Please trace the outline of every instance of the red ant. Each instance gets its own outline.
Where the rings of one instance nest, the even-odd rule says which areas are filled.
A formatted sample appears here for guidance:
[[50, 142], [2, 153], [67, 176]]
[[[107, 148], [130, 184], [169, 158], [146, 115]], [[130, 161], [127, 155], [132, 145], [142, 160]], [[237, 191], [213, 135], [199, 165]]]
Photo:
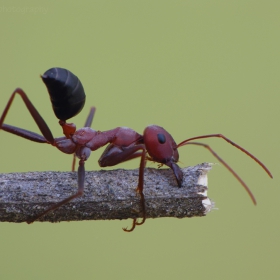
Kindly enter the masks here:
[[[256, 200], [248, 187], [232, 168], [222, 159], [217, 155], [209, 145], [190, 141], [203, 138], [218, 137], [223, 139], [242, 151], [258, 163], [268, 174], [272, 179], [272, 175], [265, 165], [254, 156], [243, 148], [221, 134], [213, 134], [194, 137], [186, 140], [177, 145], [172, 137], [164, 128], [154, 125], [146, 127], [142, 136], [130, 128], [122, 127], [118, 127], [114, 129], [102, 132], [94, 130], [90, 128], [95, 111], [94, 107], [91, 108], [84, 127], [80, 129], [76, 130], [76, 126], [72, 123], [66, 123], [66, 120], [75, 116], [81, 111], [85, 103], [85, 95], [83, 87], [80, 81], [74, 74], [67, 70], [62, 68], [51, 68], [42, 75], [41, 77], [48, 90], [55, 115], [59, 119], [59, 123], [63, 130], [65, 137], [54, 138], [49, 128], [43, 119], [22, 89], [18, 88], [13, 92], [0, 119], [0, 128], [11, 133], [35, 142], [51, 144], [64, 153], [69, 154], [74, 154], [74, 158], [72, 168], [74, 171], [75, 157], [79, 157], [78, 178], [78, 191], [73, 195], [57, 203], [46, 210], [42, 213], [28, 220], [27, 223], [31, 223], [43, 216], [49, 212], [54, 210], [83, 194], [84, 188], [85, 171], [84, 164], [89, 157], [90, 153], [109, 143], [99, 160], [100, 167], [112, 166], [141, 156], [139, 171], [139, 178], [137, 190], [140, 196], [140, 200], [143, 213], [143, 217], [141, 222], [137, 222], [137, 219], [133, 219], [133, 223], [130, 229], [122, 229], [125, 231], [133, 231], [136, 225], [140, 225], [144, 223], [146, 218], [145, 201], [143, 192], [144, 184], [144, 169], [146, 164], [146, 160], [154, 161], [162, 165], [166, 165], [172, 169], [179, 187], [182, 187], [183, 174], [177, 163], [179, 159], [179, 154], [177, 149], [182, 146], [190, 144], [202, 146], [208, 149], [234, 176], [244, 187], [255, 205]], [[13, 100], [16, 94], [20, 95], [43, 136], [33, 132], [9, 125], [3, 123]]]

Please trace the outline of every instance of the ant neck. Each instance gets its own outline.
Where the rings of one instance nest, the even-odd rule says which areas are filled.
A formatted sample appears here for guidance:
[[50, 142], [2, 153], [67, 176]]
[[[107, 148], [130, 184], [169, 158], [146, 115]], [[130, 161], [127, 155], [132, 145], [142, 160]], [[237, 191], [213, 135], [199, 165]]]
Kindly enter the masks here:
[[75, 133], [76, 129], [76, 125], [72, 123], [65, 123], [67, 122], [63, 120], [59, 120], [59, 124], [60, 124], [63, 130], [64, 135], [65, 135], [69, 140], [74, 133]]

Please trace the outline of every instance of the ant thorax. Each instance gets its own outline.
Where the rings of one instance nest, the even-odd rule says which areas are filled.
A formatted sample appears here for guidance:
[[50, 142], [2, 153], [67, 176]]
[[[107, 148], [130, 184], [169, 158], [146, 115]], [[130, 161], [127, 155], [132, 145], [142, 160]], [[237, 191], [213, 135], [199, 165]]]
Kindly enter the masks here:
[[84, 128], [79, 129], [73, 134], [71, 138], [73, 142], [77, 145], [81, 145], [81, 146], [85, 145], [91, 140], [98, 134], [98, 132], [88, 127], [84, 127]]

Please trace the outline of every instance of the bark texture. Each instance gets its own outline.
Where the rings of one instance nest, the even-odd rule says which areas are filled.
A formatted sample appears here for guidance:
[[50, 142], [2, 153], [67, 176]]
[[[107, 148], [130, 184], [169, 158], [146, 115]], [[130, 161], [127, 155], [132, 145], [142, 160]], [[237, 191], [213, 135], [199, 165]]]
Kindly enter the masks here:
[[[84, 196], [74, 200], [52, 212], [42, 217], [39, 221], [57, 222], [62, 221], [122, 219], [142, 217], [140, 202], [140, 196], [136, 192], [138, 181], [138, 169], [132, 170], [117, 169], [110, 171], [100, 171], [86, 172]], [[49, 207], [75, 193], [77, 189], [77, 172], [29, 172], [27, 173], [20, 173], [0, 174], [0, 221], [13, 222], [17, 223], [25, 221], [29, 218], [42, 212]], [[178, 188], [174, 175], [170, 169], [161, 169], [145, 168], [144, 190], [146, 206], [147, 218], [170, 217], [184, 218], [182, 217], [204, 216], [213, 206], [211, 201], [207, 196], [207, 173], [213, 166], [207, 162], [193, 167], [183, 168], [184, 182], [182, 187]]]

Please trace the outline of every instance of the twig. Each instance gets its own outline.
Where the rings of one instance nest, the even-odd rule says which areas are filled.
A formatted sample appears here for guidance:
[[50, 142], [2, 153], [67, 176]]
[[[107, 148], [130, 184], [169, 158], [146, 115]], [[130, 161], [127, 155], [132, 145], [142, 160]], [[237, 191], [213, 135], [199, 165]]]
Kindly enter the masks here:
[[[123, 219], [141, 217], [140, 197], [136, 192], [138, 177], [138, 169], [132, 170], [117, 169], [119, 170], [86, 172], [84, 196], [76, 199], [43, 217], [39, 220], [52, 222], [65, 221], [90, 220]], [[144, 190], [146, 205], [147, 218], [168, 217], [175, 217], [180, 218], [206, 215], [212, 208], [212, 203], [207, 196], [207, 173], [211, 168], [212, 164], [204, 163], [199, 165], [182, 169], [184, 174], [184, 182], [182, 187], [178, 188], [174, 175], [170, 169], [158, 169], [146, 168]], [[30, 172], [28, 173], [20, 173], [0, 174], [0, 221], [15, 222], [22, 222], [46, 209], [51, 205], [66, 198], [77, 191], [77, 172]]]

